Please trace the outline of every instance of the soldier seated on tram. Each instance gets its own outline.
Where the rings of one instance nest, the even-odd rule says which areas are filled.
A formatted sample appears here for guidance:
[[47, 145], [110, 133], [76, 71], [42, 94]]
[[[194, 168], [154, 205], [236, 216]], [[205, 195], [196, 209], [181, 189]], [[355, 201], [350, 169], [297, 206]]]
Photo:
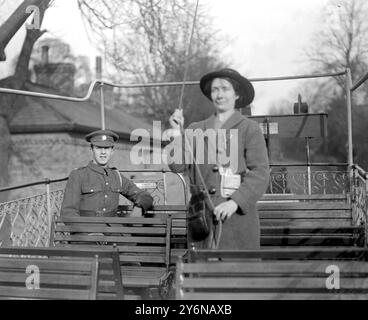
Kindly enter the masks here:
[[91, 149], [92, 159], [86, 166], [73, 170], [70, 174], [66, 186], [63, 200], [61, 208], [61, 216], [66, 217], [80, 216], [91, 217], [112, 217], [117, 215], [120, 194], [132, 201], [134, 206], [131, 216], [143, 216], [152, 205], [153, 200], [150, 194], [139, 188], [130, 180], [119, 173], [118, 169], [108, 166], [109, 162], [114, 152], [114, 146], [118, 139], [118, 135], [112, 131], [108, 130], [99, 130], [86, 135], [85, 140], [91, 144]]

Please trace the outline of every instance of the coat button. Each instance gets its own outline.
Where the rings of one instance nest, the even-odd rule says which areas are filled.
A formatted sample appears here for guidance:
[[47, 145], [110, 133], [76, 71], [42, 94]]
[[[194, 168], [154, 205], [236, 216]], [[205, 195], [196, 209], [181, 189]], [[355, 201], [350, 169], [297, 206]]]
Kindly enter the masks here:
[[212, 187], [208, 190], [210, 195], [214, 195], [216, 192], [216, 188]]
[[219, 167], [216, 165], [214, 165], [212, 169], [213, 172], [218, 172], [219, 171]]

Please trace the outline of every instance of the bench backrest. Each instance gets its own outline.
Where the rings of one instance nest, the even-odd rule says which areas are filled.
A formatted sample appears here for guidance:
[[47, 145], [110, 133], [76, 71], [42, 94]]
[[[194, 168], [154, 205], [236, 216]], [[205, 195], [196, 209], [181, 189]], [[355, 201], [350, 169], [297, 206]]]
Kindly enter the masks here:
[[2, 255], [0, 258], [0, 299], [96, 299], [99, 262], [97, 257], [93, 258], [74, 258], [70, 259], [58, 257], [36, 257], [6, 256]]
[[161, 264], [168, 267], [170, 262], [170, 247], [171, 217], [165, 217], [146, 218], [138, 217], [74, 217], [76, 218], [57, 217], [55, 227], [53, 241], [56, 245], [60, 245], [64, 244], [93, 247], [104, 245], [105, 246], [111, 246], [116, 245], [120, 256], [120, 262], [129, 262], [140, 263], [144, 265], [155, 264]]
[[[183, 205], [154, 205], [151, 209], [147, 211], [147, 215], [154, 217], [163, 217], [172, 216], [172, 225], [170, 239], [170, 259], [171, 263], [176, 263], [177, 257], [184, 255], [187, 249], [187, 224], [186, 220], [187, 216], [187, 206]], [[132, 210], [132, 206], [119, 206], [119, 209], [122, 214], [128, 214]]]
[[309, 246], [313, 245], [334, 246], [350, 246], [359, 244], [363, 246], [363, 230], [362, 226], [353, 226], [352, 221], [352, 208], [350, 199], [348, 194], [314, 195], [266, 194], [262, 198], [257, 204], [261, 227], [261, 246]]
[[[171, 224], [171, 215], [151, 218], [144, 217], [86, 217], [64, 218], [60, 217], [56, 218], [53, 241], [56, 246], [75, 246], [85, 248], [98, 248], [102, 246], [116, 246], [119, 253], [119, 263], [123, 287], [128, 289], [124, 293], [124, 298], [133, 298], [138, 297], [140, 293], [131, 295], [131, 290], [147, 289], [152, 287], [159, 288], [159, 294], [165, 295], [166, 283], [168, 287], [170, 283], [163, 280], [170, 274], [170, 246]], [[98, 290], [99, 297], [103, 298], [110, 293], [110, 288], [100, 282]]]
[[[342, 246], [363, 245], [362, 241], [363, 237], [363, 228], [360, 226], [352, 226], [352, 208], [350, 198], [348, 194], [306, 195], [284, 194], [265, 194], [257, 204], [261, 227], [261, 244], [263, 247], [270, 246], [313, 246], [317, 245], [328, 246]], [[160, 206], [155, 206], [148, 212], [154, 216], [172, 214], [171, 251], [171, 261], [175, 262], [177, 258], [185, 253], [187, 248], [187, 241], [186, 237], [187, 229], [187, 208], [183, 205], [164, 205]], [[120, 208], [125, 215], [132, 208], [127, 206], [121, 206]]]
[[[340, 252], [337, 249], [326, 249], [310, 250], [286, 250], [278, 253], [274, 250], [219, 251], [201, 250], [190, 254], [191, 258], [190, 263], [184, 263], [180, 258], [177, 264], [176, 297], [178, 299], [265, 299], [368, 299], [368, 283], [366, 279], [368, 273], [367, 250], [362, 248]], [[366, 261], [356, 261], [362, 258]], [[312, 257], [311, 261], [308, 257]]]
[[257, 204], [257, 208], [260, 218], [261, 226], [267, 227], [272, 226], [305, 227], [350, 227], [352, 224], [352, 208], [350, 200], [348, 196], [343, 194], [335, 195], [309, 195], [265, 194]]
[[0, 255], [24, 256], [28, 257], [32, 256], [35, 257], [39, 257], [39, 256], [52, 258], [54, 257], [70, 259], [73, 258], [77, 259], [92, 258], [98, 255], [99, 263], [98, 290], [97, 299], [107, 298], [108, 299], [117, 299], [121, 300], [124, 299], [124, 295], [121, 276], [119, 258], [119, 253], [117, 248], [103, 247], [84, 247], [68, 246], [67, 245], [60, 247], [0, 247]]

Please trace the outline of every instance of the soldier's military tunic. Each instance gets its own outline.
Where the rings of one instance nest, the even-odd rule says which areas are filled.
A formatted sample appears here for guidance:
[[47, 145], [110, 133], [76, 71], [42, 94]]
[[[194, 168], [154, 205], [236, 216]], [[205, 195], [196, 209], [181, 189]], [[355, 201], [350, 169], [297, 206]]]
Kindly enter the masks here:
[[91, 161], [87, 166], [73, 170], [70, 175], [65, 189], [64, 198], [61, 210], [61, 216], [115, 216], [116, 214], [119, 202], [119, 193], [138, 206], [141, 207], [144, 212], [152, 206], [153, 199], [147, 192], [140, 189], [131, 181], [122, 175], [119, 176], [117, 169], [108, 167], [105, 168]]

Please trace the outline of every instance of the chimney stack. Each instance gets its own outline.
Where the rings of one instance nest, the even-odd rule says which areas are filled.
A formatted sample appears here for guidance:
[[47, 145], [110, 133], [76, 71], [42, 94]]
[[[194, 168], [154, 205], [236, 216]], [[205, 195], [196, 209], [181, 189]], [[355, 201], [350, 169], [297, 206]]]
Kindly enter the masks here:
[[42, 49], [41, 58], [41, 63], [44, 65], [48, 64], [49, 60], [49, 46], [45, 45], [40, 49]]
[[34, 66], [34, 70], [36, 75], [36, 83], [42, 85], [55, 89], [59, 91], [64, 94], [73, 95], [74, 93], [74, 78], [76, 71], [76, 67], [71, 63], [49, 63], [49, 46], [43, 45], [41, 53], [41, 63]]
[[101, 79], [102, 77], [102, 60], [101, 56], [96, 56], [96, 68], [95, 66], [96, 72], [96, 77], [97, 79]]

